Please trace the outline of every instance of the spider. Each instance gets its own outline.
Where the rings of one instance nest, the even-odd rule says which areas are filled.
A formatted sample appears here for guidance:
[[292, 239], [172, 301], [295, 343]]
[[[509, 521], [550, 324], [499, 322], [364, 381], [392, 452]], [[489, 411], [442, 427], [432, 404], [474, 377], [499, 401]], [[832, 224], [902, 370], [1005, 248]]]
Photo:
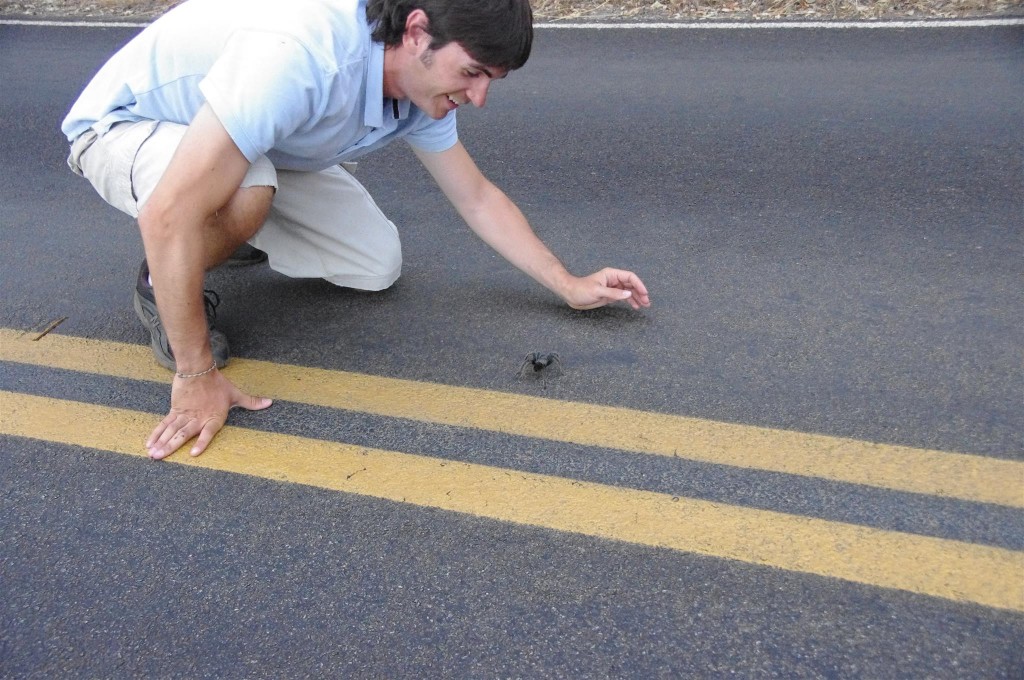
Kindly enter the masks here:
[[534, 352], [526, 356], [520, 369], [519, 374], [522, 379], [543, 379], [557, 377], [563, 374], [559, 357], [557, 353], [546, 353]]

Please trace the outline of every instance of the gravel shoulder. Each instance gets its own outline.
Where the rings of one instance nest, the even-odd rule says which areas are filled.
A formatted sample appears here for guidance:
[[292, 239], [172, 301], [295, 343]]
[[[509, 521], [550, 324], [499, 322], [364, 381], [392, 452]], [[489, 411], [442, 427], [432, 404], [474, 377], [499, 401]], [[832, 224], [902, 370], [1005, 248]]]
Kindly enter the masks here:
[[[814, 19], [841, 20], [934, 19], [1024, 16], [1024, 0], [883, 0], [876, 2], [860, 2], [853, 0], [536, 0], [532, 2], [537, 21], [599, 21], [620, 20], [645, 21]], [[177, 4], [181, 0], [0, 0], [0, 17], [19, 19], [44, 19], [67, 18], [135, 21], [153, 19]]]

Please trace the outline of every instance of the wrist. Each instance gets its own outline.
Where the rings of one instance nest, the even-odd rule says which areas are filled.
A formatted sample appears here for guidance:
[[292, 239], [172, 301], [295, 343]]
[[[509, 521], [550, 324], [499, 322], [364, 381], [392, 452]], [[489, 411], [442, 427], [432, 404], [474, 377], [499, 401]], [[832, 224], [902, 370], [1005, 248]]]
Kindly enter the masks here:
[[217, 362], [209, 342], [192, 343], [183, 341], [179, 343], [172, 342], [170, 344], [175, 364], [175, 374], [190, 375], [206, 371]]
[[180, 379], [190, 379], [199, 378], [210, 374], [217, 369], [217, 365], [215, 361], [211, 360], [211, 364], [205, 369], [192, 372], [187, 372], [180, 369], [176, 370], [175, 374], [175, 378]]
[[578, 278], [569, 272], [560, 262], [556, 262], [549, 273], [548, 282], [548, 286], [551, 290], [564, 299], [569, 299], [574, 286]]

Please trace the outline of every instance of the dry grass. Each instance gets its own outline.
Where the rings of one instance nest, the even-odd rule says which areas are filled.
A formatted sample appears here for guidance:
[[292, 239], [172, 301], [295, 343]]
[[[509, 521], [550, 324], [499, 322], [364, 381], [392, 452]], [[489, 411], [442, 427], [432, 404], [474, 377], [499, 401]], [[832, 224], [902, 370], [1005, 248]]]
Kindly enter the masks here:
[[180, 0], [0, 0], [0, 16], [74, 17], [89, 18], [124, 19], [154, 18], [179, 3]]
[[952, 18], [1021, 13], [1024, 0], [884, 0], [873, 2], [859, 2], [855, 0], [533, 0], [535, 15], [542, 19], [583, 19], [626, 18], [651, 20], [662, 19], [766, 19], [792, 18], [839, 19], [845, 20], [908, 17]]
[[[535, 15], [540, 21], [605, 19], [657, 20], [712, 19], [811, 19], [949, 18], [1024, 14], [1024, 0], [883, 0], [872, 2], [859, 2], [855, 0], [533, 0]], [[25, 16], [54, 17], [58, 16], [139, 19], [151, 19], [177, 4], [180, 0], [0, 0], [0, 16]]]

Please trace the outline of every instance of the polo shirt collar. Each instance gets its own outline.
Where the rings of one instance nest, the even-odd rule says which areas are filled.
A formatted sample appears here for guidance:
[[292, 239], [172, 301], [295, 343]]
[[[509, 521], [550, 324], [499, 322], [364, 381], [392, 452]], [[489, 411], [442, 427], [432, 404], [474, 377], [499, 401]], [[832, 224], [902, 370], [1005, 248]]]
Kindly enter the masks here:
[[[377, 42], [371, 42], [370, 51], [367, 66], [367, 78], [366, 95], [364, 111], [364, 124], [369, 127], [376, 128], [381, 128], [385, 126], [385, 118], [394, 120], [395, 100], [385, 98], [383, 92], [384, 58], [384, 44]], [[409, 117], [411, 106], [411, 101], [403, 99], [397, 100], [398, 120], [403, 120]]]

